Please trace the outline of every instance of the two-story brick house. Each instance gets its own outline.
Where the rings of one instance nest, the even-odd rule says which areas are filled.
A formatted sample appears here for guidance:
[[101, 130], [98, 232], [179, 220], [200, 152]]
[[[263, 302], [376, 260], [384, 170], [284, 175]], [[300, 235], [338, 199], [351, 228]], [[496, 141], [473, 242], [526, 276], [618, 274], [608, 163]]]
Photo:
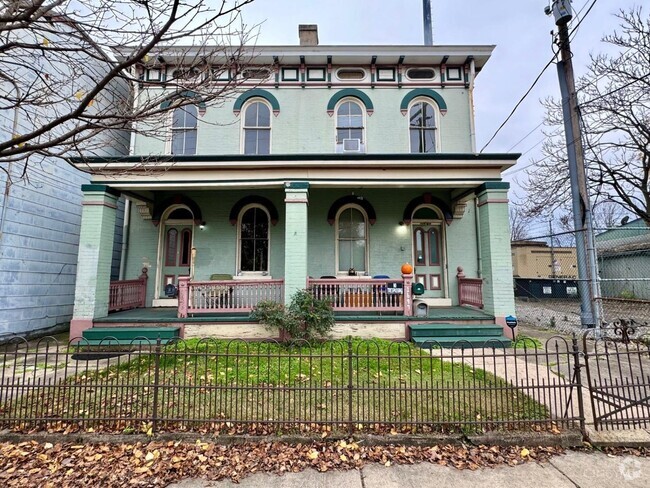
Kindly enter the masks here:
[[[476, 77], [488, 60], [494, 46], [323, 46], [310, 26], [301, 26], [301, 45], [252, 47], [252, 65], [205, 79], [205, 83], [221, 83], [227, 75], [244, 77], [237, 94], [219, 104], [204, 104], [198, 92], [181, 91], [177, 97], [196, 101], [173, 111], [162, 138], [135, 136], [129, 158], [89, 159], [82, 163], [103, 169], [84, 190], [84, 204], [72, 338], [92, 327], [114, 325], [175, 325], [183, 335], [252, 337], [268, 335], [245, 316], [259, 299], [289, 300], [294, 291], [307, 288], [331, 298], [339, 315], [340, 333], [404, 338], [405, 326], [427, 312], [446, 322], [468, 319], [499, 323], [514, 310], [508, 222], [507, 183], [502, 181], [502, 172], [516, 163], [517, 154], [476, 154], [472, 92]], [[126, 277], [135, 279], [147, 268], [146, 292], [136, 302], [146, 310], [109, 314], [109, 309], [129, 308], [120, 302], [136, 284], [109, 284], [109, 258], [116, 199], [121, 194], [131, 200], [125, 261]], [[161, 81], [183, 67], [179, 60], [188, 56], [188, 49], [172, 48], [151, 55], [148, 62], [138, 67], [142, 81], [138, 96], [147, 96], [147, 90], [168, 90]], [[423, 284], [424, 294], [412, 296], [412, 282]], [[401, 264], [412, 263], [414, 275], [402, 274]], [[129, 171], [146, 161], [153, 171]]]

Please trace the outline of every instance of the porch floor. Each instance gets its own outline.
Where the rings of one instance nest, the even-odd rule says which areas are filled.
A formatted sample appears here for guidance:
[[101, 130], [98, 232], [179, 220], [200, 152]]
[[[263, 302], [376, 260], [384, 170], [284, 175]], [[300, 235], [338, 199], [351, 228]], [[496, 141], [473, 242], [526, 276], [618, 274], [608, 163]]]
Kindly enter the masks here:
[[[176, 307], [158, 307], [154, 308], [141, 308], [111, 313], [106, 317], [93, 320], [95, 324], [130, 323], [159, 323], [179, 323], [250, 322], [249, 313], [205, 314], [179, 319]], [[494, 316], [480, 310], [467, 307], [454, 306], [450, 307], [429, 307], [428, 317], [405, 317], [401, 315], [390, 315], [367, 312], [335, 314], [338, 321], [388, 321], [392, 322], [399, 321], [423, 321], [494, 320]]]

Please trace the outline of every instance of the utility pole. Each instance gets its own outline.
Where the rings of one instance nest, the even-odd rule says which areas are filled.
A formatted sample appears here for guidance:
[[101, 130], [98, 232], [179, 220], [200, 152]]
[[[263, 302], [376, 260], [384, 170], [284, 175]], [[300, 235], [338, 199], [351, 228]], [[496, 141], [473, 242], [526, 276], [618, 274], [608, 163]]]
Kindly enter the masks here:
[[590, 199], [588, 194], [584, 161], [584, 151], [582, 143], [579, 112], [576, 93], [570, 46], [568, 23], [572, 17], [571, 0], [554, 0], [551, 8], [547, 7], [545, 11], [547, 15], [553, 14], [559, 30], [559, 43], [561, 60], [557, 65], [562, 101], [571, 188], [578, 271], [578, 285], [581, 302], [581, 322], [584, 328], [600, 327], [600, 314], [596, 299], [599, 295]]
[[554, 245], [553, 233], [552, 220], [549, 220], [549, 231], [550, 241], [551, 263], [551, 275], [552, 279], [556, 279], [556, 261]]
[[423, 0], [423, 8], [424, 40], [424, 44], [429, 46], [433, 45], [433, 26], [432, 15], [431, 0]]

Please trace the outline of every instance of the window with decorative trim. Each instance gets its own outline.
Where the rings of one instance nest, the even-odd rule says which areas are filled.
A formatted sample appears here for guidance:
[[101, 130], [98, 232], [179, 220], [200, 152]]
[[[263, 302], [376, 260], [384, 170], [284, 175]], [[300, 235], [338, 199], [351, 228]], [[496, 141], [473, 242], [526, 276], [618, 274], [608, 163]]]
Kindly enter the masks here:
[[437, 150], [437, 112], [433, 105], [427, 101], [417, 100], [409, 107], [409, 127], [410, 153], [435, 153]]
[[264, 207], [257, 205], [250, 205], [243, 208], [239, 216], [238, 238], [238, 256], [239, 264], [238, 269], [241, 273], [254, 274], [268, 274], [269, 270], [270, 240], [270, 219], [268, 211]]
[[186, 105], [173, 110], [172, 118], [171, 154], [178, 155], [192, 155], [196, 154], [197, 142], [197, 124], [198, 110], [195, 105]]
[[247, 103], [243, 110], [242, 126], [243, 134], [243, 153], [250, 155], [261, 155], [270, 154], [271, 138], [271, 108], [267, 103], [258, 99], [256, 99]]
[[337, 152], [365, 152], [364, 123], [364, 109], [361, 103], [355, 100], [349, 99], [343, 99], [339, 104], [336, 111], [336, 146]]
[[336, 219], [337, 273], [347, 273], [352, 269], [356, 272], [366, 272], [368, 269], [368, 221], [367, 216], [361, 207], [354, 205], [344, 206], [338, 213]]

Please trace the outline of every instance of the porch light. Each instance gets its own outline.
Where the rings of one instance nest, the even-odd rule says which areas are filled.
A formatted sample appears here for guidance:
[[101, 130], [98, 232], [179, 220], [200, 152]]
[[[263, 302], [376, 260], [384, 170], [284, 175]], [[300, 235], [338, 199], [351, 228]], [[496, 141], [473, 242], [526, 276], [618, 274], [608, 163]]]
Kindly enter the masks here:
[[201, 231], [205, 230], [205, 225], [206, 225], [205, 221], [202, 221], [199, 226], [199, 228]]

